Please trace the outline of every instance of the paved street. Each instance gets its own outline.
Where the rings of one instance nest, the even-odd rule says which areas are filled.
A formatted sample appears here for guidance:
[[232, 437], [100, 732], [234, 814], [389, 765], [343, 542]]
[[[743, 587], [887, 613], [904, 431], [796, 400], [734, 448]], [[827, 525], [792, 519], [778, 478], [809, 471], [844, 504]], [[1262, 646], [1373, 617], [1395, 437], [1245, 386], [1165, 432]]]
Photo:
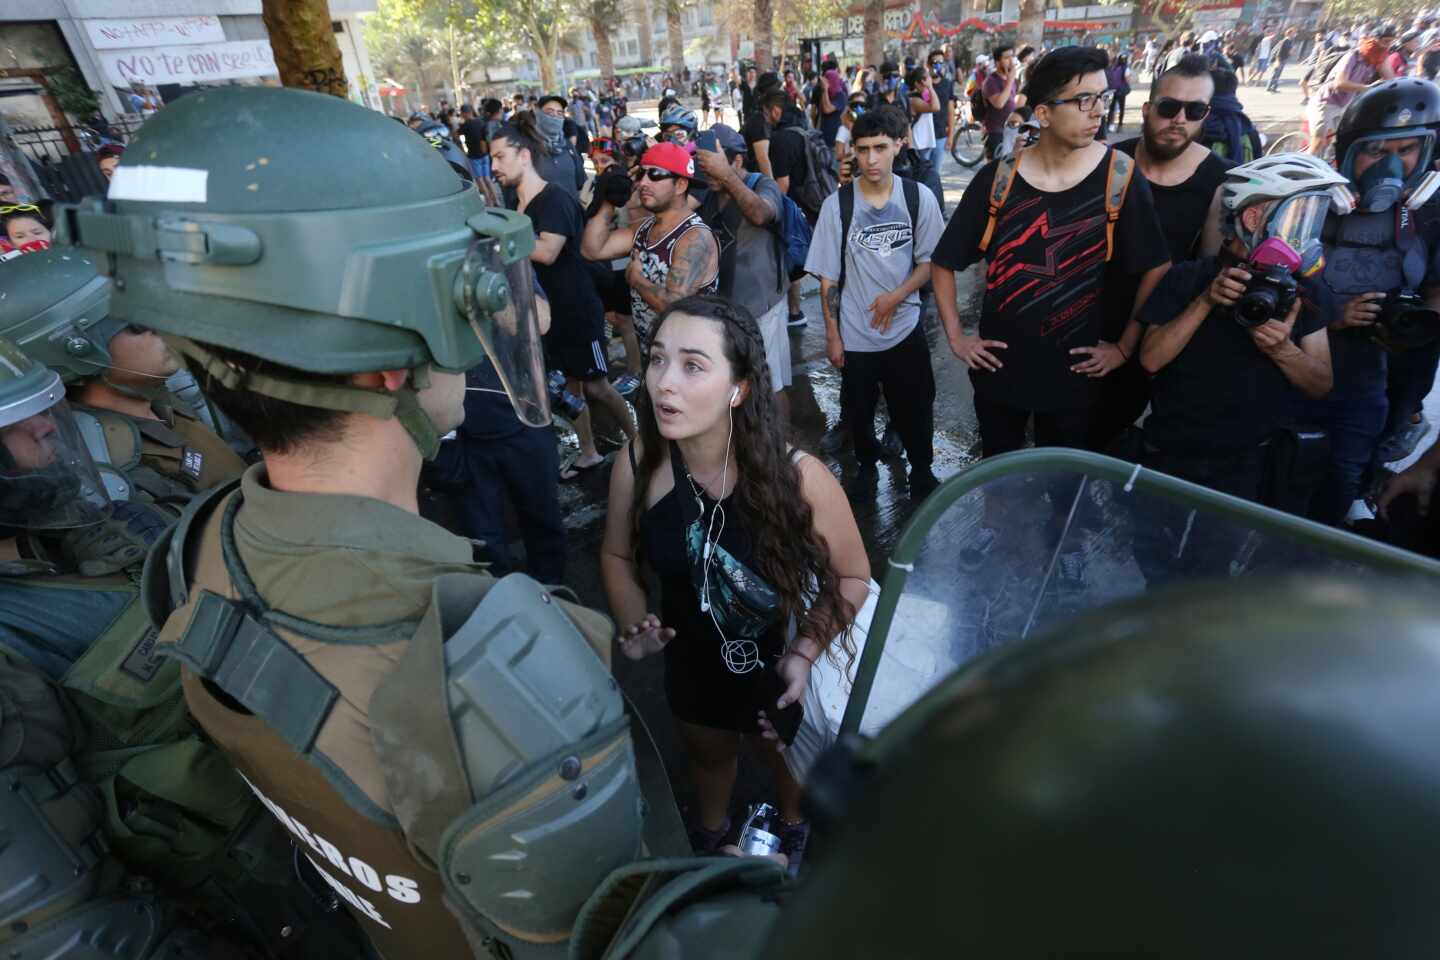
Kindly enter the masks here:
[[[810, 282], [803, 303], [809, 326], [791, 333], [794, 381], [792, 393], [792, 442], [823, 459], [851, 494], [852, 503], [877, 579], [883, 578], [885, 559], [912, 511], [902, 461], [882, 462], [878, 486], [873, 492], [854, 488], [855, 461], [848, 449], [835, 456], [820, 453], [817, 441], [838, 415], [839, 376], [825, 358], [823, 323], [820, 316], [816, 284]], [[935, 473], [944, 480], [978, 459], [978, 444], [969, 381], [962, 364], [953, 357], [932, 315], [925, 324], [937, 386]], [[561, 488], [562, 504], [570, 534], [570, 557], [566, 580], [583, 602], [604, 609], [605, 601], [599, 578], [598, 557], [606, 508], [608, 471], [597, 471]], [[661, 656], [637, 663], [617, 662], [615, 672], [648, 719], [672, 765], [672, 778], [683, 803], [687, 795], [685, 763], [665, 705]], [[1302, 111], [1297, 81], [1302, 69], [1296, 64], [1286, 72], [1293, 76], [1277, 95], [1265, 93], [1261, 87], [1241, 87], [1240, 98], [1262, 130], [1272, 137], [1294, 128]], [[742, 763], [742, 778], [736, 796], [736, 807], [766, 794], [765, 775], [754, 763]], [[948, 159], [942, 172], [948, 211], [953, 210], [973, 173]], [[973, 275], [960, 278], [961, 316], [978, 316], [978, 289]], [[1135, 135], [1146, 86], [1133, 93], [1125, 127], [1116, 140]], [[639, 104], [634, 112], [654, 119], [654, 104]], [[618, 362], [622, 354], [617, 340], [612, 346], [612, 355]]]

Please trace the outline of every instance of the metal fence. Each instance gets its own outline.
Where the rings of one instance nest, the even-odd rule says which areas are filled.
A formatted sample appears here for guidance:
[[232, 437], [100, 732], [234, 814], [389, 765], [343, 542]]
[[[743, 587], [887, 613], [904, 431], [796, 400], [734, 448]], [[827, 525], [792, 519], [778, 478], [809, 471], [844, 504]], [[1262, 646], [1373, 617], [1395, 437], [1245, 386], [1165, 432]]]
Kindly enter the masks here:
[[[106, 141], [106, 137], [93, 127], [79, 125], [66, 130], [54, 127], [20, 127], [11, 129], [14, 142], [30, 160], [47, 192], [56, 200], [70, 202], [77, 201], [88, 194], [104, 194], [105, 182], [96, 165], [94, 154]], [[143, 122], [142, 117], [124, 117], [109, 122], [108, 139], [126, 144]]]

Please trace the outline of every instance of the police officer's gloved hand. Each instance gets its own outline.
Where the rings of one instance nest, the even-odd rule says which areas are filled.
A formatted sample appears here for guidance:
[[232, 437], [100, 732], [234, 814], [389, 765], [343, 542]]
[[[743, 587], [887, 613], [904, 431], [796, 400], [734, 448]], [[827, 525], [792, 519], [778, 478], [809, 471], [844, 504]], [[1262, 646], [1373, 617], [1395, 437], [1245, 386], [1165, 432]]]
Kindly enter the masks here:
[[136, 501], [115, 504], [110, 515], [100, 523], [78, 528], [66, 534], [60, 544], [65, 559], [71, 568], [86, 576], [100, 576], [121, 571], [132, 565], [143, 563], [148, 548], [159, 538], [174, 519], [171, 513], [152, 503]]

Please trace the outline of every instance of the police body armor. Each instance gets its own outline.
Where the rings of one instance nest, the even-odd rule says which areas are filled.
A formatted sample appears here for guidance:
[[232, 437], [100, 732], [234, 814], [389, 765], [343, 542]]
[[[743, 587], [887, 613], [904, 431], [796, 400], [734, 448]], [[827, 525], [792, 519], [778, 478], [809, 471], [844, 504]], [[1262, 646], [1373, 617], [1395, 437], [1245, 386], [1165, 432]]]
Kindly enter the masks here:
[[157, 502], [172, 504], [178, 510], [195, 495], [237, 477], [244, 470], [245, 462], [230, 446], [199, 419], [181, 408], [156, 401], [152, 404], [163, 420], [134, 417], [113, 411], [81, 406], [76, 411], [99, 425], [104, 437], [107, 463], [124, 475], [131, 485]]
[[[68, 756], [78, 740], [79, 719], [43, 674], [0, 653], [0, 887], [7, 891], [0, 903], [0, 949], [7, 958], [64, 957], [70, 960], [113, 958], [136, 960], [178, 955], [184, 933], [171, 936], [174, 919], [154, 897], [127, 888], [124, 872], [108, 853], [103, 833], [104, 801], [98, 790], [83, 782]], [[207, 950], [192, 955], [220, 955]]]
[[[1420, 221], [1432, 215], [1428, 212], [1421, 217], [1405, 203], [1399, 203], [1386, 210], [1375, 213], [1356, 211], [1344, 216], [1329, 215], [1324, 228], [1325, 265], [1320, 278], [1342, 306], [1358, 294], [1374, 291], [1387, 292], [1402, 287], [1418, 291], [1424, 283], [1428, 267], [1430, 244], [1421, 232]], [[1338, 331], [1339, 335], [1371, 338], [1368, 330]], [[1383, 348], [1375, 343], [1374, 350], [1381, 355], [1374, 360], [1383, 367]], [[1440, 203], [1430, 203], [1425, 207], [1440, 210]], [[1337, 383], [1342, 372], [1337, 370]]]
[[431, 606], [420, 620], [342, 629], [273, 611], [259, 596], [234, 546], [233, 523], [243, 495], [220, 490], [196, 501], [149, 558], [144, 589], [153, 620], [165, 623], [159, 649], [184, 663], [182, 676], [190, 708], [339, 897], [343, 899], [385, 957], [562, 956], [583, 905], [610, 872], [633, 861], [641, 851], [644, 810], [629, 726], [619, 688], [591, 646], [608, 646], [614, 629], [604, 616], [555, 598], [525, 576], [443, 575], [434, 582]]

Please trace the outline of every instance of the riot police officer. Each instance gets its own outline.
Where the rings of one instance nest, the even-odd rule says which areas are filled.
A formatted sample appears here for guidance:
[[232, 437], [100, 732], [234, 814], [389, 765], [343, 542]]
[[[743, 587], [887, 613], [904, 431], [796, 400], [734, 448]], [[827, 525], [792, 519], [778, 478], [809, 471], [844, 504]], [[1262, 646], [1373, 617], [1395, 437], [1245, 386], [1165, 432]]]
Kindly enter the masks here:
[[[0, 335], [13, 339], [29, 356], [59, 372], [67, 387], [95, 459], [121, 473], [130, 486], [156, 501], [172, 503], [175, 513], [196, 493], [237, 477], [246, 465], [230, 446], [167, 390], [167, 379], [176, 372], [178, 360], [160, 338], [131, 319], [125, 322], [110, 314], [111, 280], [98, 274], [94, 258], [72, 250], [53, 249], [31, 254], [6, 265], [6, 300], [0, 304]], [[123, 500], [130, 494], [116, 491], [114, 474], [110, 474], [111, 494]]]
[[[188, 734], [174, 670], [165, 671], [151, 655], [152, 637], [122, 625], [138, 621], [132, 581], [103, 576], [143, 559], [145, 543], [156, 536], [166, 520], [127, 504], [112, 506], [65, 397], [60, 377], [0, 339], [0, 682], [0, 887], [8, 892], [0, 904], [0, 949], [7, 957], [72, 956], [76, 944], [125, 944], [126, 957], [237, 956], [228, 945], [181, 926], [194, 904], [154, 893], [156, 879], [168, 893], [192, 899], [146, 866], [187, 873], [187, 882], [198, 885], [198, 856], [207, 846], [224, 858], [223, 822], [245, 816], [243, 786], [214, 754]], [[196, 811], [180, 781], [187, 774], [195, 791], [211, 790], [213, 803]], [[66, 597], [55, 588], [65, 580], [75, 585]]]
[[[494, 581], [472, 563], [471, 544], [418, 517], [415, 491], [422, 461], [463, 418], [464, 370], [488, 360], [524, 422], [541, 426], [549, 420], [528, 255], [534, 236], [524, 216], [485, 207], [426, 143], [382, 116], [335, 98], [276, 88], [226, 88], [182, 100], [150, 120], [116, 171], [108, 199], [64, 208], [61, 237], [99, 256], [115, 282], [112, 315], [156, 331], [186, 359], [222, 411], [256, 440], [264, 459], [234, 484], [198, 499], [150, 555], [145, 592], [166, 655], [180, 660], [187, 706], [387, 959], [552, 953], [570, 936], [581, 906], [608, 872], [635, 859], [642, 839], [641, 797], [628, 719], [606, 664], [614, 627], [599, 614], [558, 601], [523, 575]], [[328, 162], [332, 153], [372, 158], [366, 169]]]
[[1336, 134], [1336, 154], [1339, 171], [1350, 180], [1358, 201], [1355, 211], [1345, 216], [1330, 214], [1323, 235], [1326, 262], [1321, 278], [1344, 310], [1329, 329], [1334, 382], [1331, 394], [1309, 404], [1308, 419], [1329, 433], [1329, 458], [1310, 510], [1311, 518], [1334, 525], [1343, 523], [1370, 469], [1387, 422], [1387, 374], [1393, 360], [1431, 349], [1440, 331], [1420, 319], [1427, 304], [1440, 307], [1440, 231], [1423, 229], [1424, 221], [1440, 218], [1440, 199], [1431, 199], [1440, 179], [1432, 170], [1436, 133], [1440, 128], [1440, 87], [1422, 78], [1396, 78], [1364, 91], [1345, 109]]

